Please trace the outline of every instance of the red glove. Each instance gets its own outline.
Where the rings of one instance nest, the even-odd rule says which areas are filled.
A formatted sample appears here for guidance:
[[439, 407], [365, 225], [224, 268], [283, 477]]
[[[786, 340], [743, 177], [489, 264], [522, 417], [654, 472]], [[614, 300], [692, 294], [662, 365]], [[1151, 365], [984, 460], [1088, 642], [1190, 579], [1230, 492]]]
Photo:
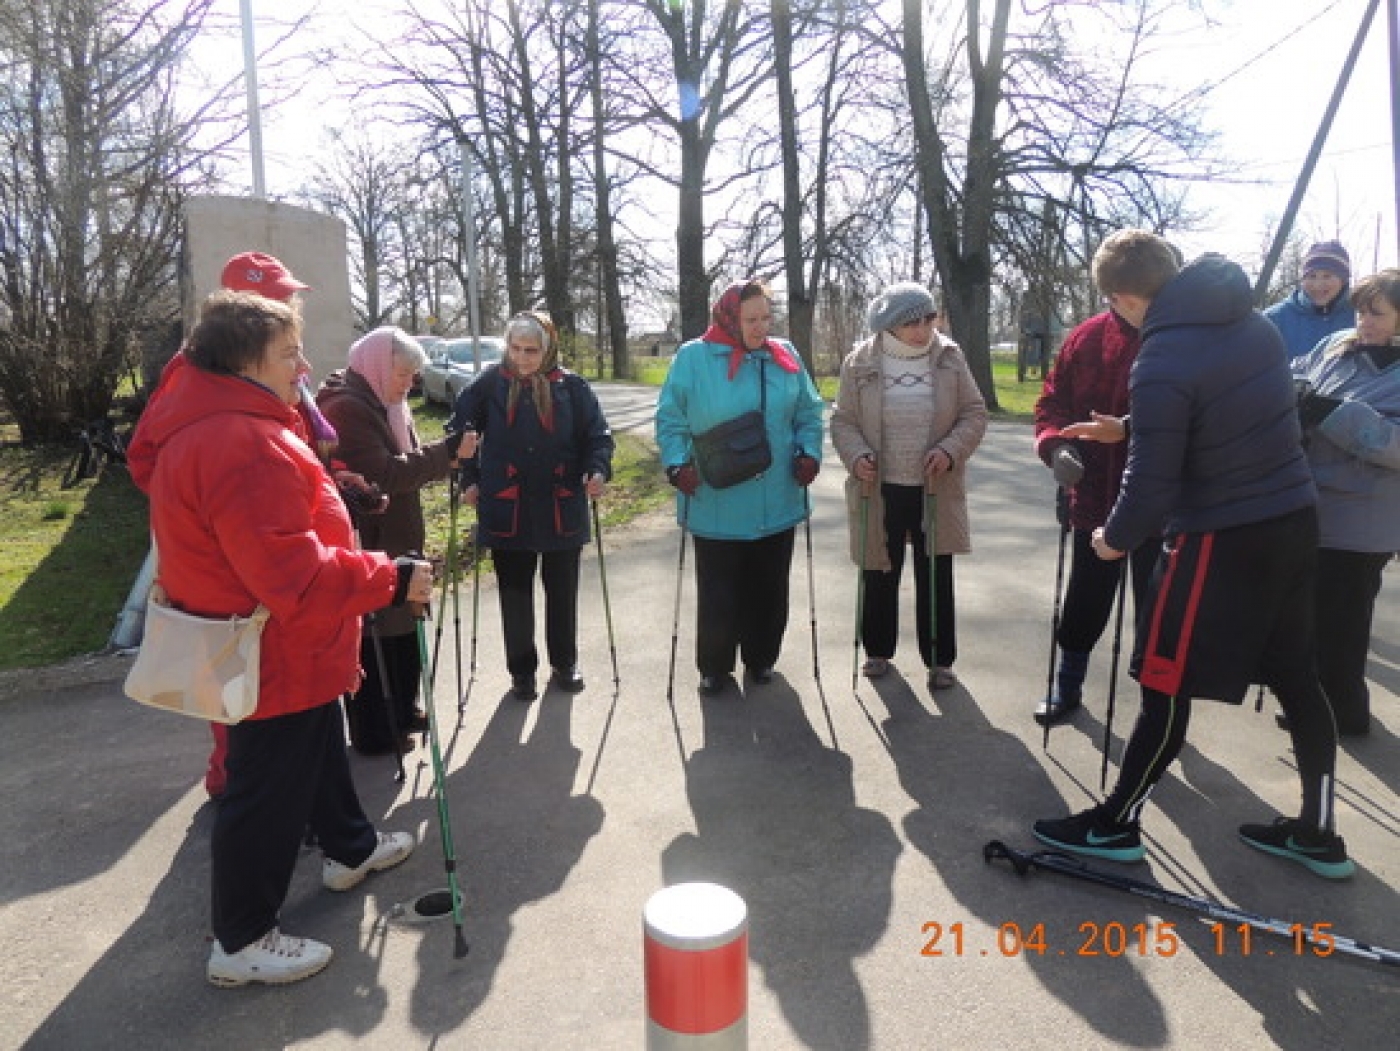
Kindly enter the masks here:
[[800, 487], [807, 487], [815, 480], [820, 468], [819, 462], [814, 458], [803, 454], [795, 457], [793, 461], [793, 475]]
[[674, 487], [689, 497], [693, 497], [698, 490], [700, 483], [698, 472], [693, 464], [686, 464], [669, 467], [666, 472], [668, 480]]

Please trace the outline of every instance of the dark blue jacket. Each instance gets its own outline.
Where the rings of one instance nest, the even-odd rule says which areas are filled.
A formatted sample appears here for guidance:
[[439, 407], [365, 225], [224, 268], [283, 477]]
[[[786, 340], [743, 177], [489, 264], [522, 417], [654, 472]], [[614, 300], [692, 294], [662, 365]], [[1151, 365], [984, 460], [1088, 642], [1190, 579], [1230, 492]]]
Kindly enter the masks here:
[[1253, 309], [1249, 281], [1239, 266], [1213, 253], [1188, 264], [1154, 299], [1145, 318], [1142, 346], [1130, 376], [1131, 432], [1128, 459], [1120, 495], [1104, 529], [1108, 544], [1118, 550], [1130, 550], [1152, 535], [1208, 532], [1275, 518], [1315, 503], [1316, 494], [1303, 451], [1292, 378], [1278, 330]]
[[520, 396], [513, 425], [507, 421], [507, 401], [510, 383], [495, 364], [484, 369], [479, 379], [462, 391], [446, 428], [451, 431], [474, 428], [481, 438], [476, 457], [463, 463], [462, 485], [478, 485], [477, 508], [483, 546], [494, 549], [549, 551], [584, 546], [590, 539], [588, 500], [583, 485], [584, 476], [599, 473], [610, 479], [614, 442], [594, 392], [581, 377], [559, 368], [549, 382], [554, 401], [552, 430], [545, 430], [527, 388]]

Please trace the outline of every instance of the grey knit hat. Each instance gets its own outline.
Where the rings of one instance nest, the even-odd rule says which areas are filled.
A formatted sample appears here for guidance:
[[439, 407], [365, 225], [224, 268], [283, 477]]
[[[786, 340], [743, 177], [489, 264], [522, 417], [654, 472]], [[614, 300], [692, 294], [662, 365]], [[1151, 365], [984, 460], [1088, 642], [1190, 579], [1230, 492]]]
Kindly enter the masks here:
[[937, 312], [934, 297], [925, 287], [913, 282], [902, 282], [886, 287], [872, 302], [868, 311], [868, 324], [872, 332], [891, 330], [901, 325]]

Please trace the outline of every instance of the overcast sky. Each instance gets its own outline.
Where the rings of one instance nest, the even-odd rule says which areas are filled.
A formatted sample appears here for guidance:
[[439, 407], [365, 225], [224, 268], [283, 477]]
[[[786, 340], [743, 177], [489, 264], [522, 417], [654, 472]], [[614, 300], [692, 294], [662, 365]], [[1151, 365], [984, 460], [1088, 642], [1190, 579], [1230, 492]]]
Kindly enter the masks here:
[[[1179, 34], [1160, 40], [1159, 77], [1187, 88], [1217, 84], [1201, 98], [1204, 122], [1221, 133], [1224, 148], [1233, 160], [1228, 178], [1192, 186], [1192, 203], [1213, 216], [1203, 231], [1177, 237], [1188, 256], [1206, 250], [1222, 251], [1254, 270], [1265, 247], [1265, 230], [1281, 216], [1369, 0], [1203, 0], [1214, 24], [1206, 28], [1201, 14], [1182, 10]], [[1382, 2], [1296, 225], [1306, 240], [1340, 237], [1351, 251], [1357, 274], [1396, 264], [1394, 177], [1391, 160], [1386, 5]], [[267, 105], [276, 85], [265, 90], [263, 126], [269, 195], [289, 195], [301, 181], [303, 154], [321, 141], [323, 127], [343, 127], [353, 119], [335, 99], [332, 85], [313, 79], [306, 82], [295, 100]], [[347, 30], [347, 11], [340, 3], [323, 0], [252, 0], [259, 49], [270, 47], [291, 20], [306, 11], [313, 11], [309, 40], [320, 46]], [[395, 7], [390, 0], [364, 0], [349, 10], [363, 25]], [[227, 28], [238, 25], [239, 0], [217, 0], [218, 21]], [[339, 48], [337, 60], [352, 64], [363, 51], [361, 44]], [[241, 60], [241, 53], [227, 35], [218, 50], [224, 58]], [[234, 174], [248, 187], [252, 176], [245, 170]], [[1046, 0], [1023, 0], [1036, 9]]]

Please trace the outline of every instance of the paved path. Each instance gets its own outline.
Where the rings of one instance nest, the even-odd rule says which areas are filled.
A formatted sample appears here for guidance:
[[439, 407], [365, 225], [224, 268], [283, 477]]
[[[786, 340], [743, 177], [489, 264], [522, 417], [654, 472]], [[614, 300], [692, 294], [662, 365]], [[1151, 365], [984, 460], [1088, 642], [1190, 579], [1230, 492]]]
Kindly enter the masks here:
[[[469, 894], [467, 959], [453, 960], [450, 924], [415, 930], [383, 924], [384, 911], [444, 882], [428, 769], [414, 753], [406, 786], [394, 784], [390, 760], [356, 760], [365, 805], [389, 827], [416, 829], [425, 843], [408, 863], [343, 896], [320, 891], [316, 858], [304, 858], [282, 917], [286, 928], [330, 941], [338, 955], [324, 975], [285, 989], [217, 990], [205, 984], [209, 808], [199, 787], [208, 731], [126, 702], [115, 684], [35, 690], [0, 704], [0, 841], [1, 1047], [631, 1049], [644, 1045], [640, 910], [651, 893], [672, 881], [712, 878], [739, 891], [751, 909], [750, 1030], [753, 1049], [1122, 1048], [1392, 1047], [1400, 1017], [1400, 970], [1343, 958], [1294, 957], [1289, 942], [1255, 935], [1246, 958], [1241, 934], [1089, 884], [984, 865], [980, 850], [993, 837], [1029, 848], [1031, 820], [1085, 805], [1097, 787], [1107, 659], [1095, 657], [1088, 706], [1044, 751], [1028, 711], [1043, 685], [1055, 539], [1049, 475], [1031, 460], [1025, 428], [995, 424], [973, 465], [974, 554], [958, 561], [962, 688], [931, 695], [921, 681], [908, 624], [892, 677], [851, 690], [853, 589], [834, 457], [816, 485], [813, 536], [822, 681], [814, 680], [803, 537], [799, 535], [787, 645], [775, 683], [702, 703], [695, 691], [692, 582], [685, 583], [674, 706], [665, 697], [678, 548], [675, 528], [661, 516], [609, 535], [608, 561], [622, 689], [612, 691], [594, 558], [585, 564], [583, 649], [590, 688], [575, 699], [552, 692], [528, 707], [507, 698], [494, 593], [483, 586], [479, 667], [459, 722], [451, 665], [438, 680], [456, 841]], [[1183, 759], [1157, 793], [1147, 815], [1150, 860], [1130, 874], [1397, 949], [1400, 933], [1400, 588], [1392, 576], [1376, 628], [1376, 733], [1346, 750], [1340, 762], [1340, 823], [1362, 872], [1337, 886], [1238, 844], [1235, 826], [1296, 806], [1293, 759], [1271, 715], [1201, 703]], [[1027, 933], [1043, 924], [1046, 952], [1013, 954], [1012, 923]], [[1114, 730], [1116, 747], [1136, 708], [1125, 680]], [[1155, 951], [1164, 923], [1175, 923], [1180, 949], [1169, 957]], [[1129, 935], [1126, 954], [1105, 954], [1104, 931]]]

